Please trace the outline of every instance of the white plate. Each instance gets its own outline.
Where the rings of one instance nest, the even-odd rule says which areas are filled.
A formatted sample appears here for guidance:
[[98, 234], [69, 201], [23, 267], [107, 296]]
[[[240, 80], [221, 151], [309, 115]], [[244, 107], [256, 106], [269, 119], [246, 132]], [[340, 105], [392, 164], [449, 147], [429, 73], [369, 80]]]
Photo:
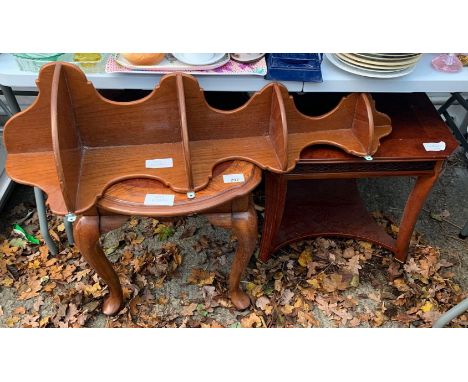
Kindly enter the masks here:
[[411, 56], [396, 56], [388, 57], [383, 55], [381, 56], [375, 54], [367, 53], [351, 53], [352, 56], [370, 60], [374, 61], [387, 62], [400, 62], [406, 60], [416, 59], [421, 57], [423, 55], [421, 54], [415, 54]]
[[334, 57], [344, 64], [360, 69], [368, 70], [376, 72], [394, 72], [406, 69], [413, 66], [417, 63], [417, 60], [411, 63], [397, 66], [390, 67], [392, 66], [384, 66], [367, 64], [362, 62], [356, 61], [351, 58], [341, 54], [334, 54]]
[[188, 53], [172, 53], [173, 56], [179, 61], [186, 64], [191, 65], [208, 65], [216, 62], [222, 59], [225, 55], [225, 53], [214, 53], [212, 57], [206, 59], [201, 57], [199, 58], [193, 57], [192, 54]]
[[154, 73], [157, 71], [164, 72], [187, 71], [212, 70], [224, 65], [229, 62], [230, 58], [229, 54], [225, 54], [220, 60], [214, 63], [207, 65], [198, 65], [200, 66], [189, 65], [181, 62], [171, 55], [167, 53], [165, 57], [161, 62], [156, 65], [145, 66], [141, 65], [134, 65], [130, 63], [120, 54], [115, 54], [114, 57], [115, 61], [120, 65], [135, 72], [142, 73]]
[[379, 69], [383, 69], [387, 68], [390, 69], [395, 68], [395, 69], [408, 67], [415, 64], [420, 58], [420, 56], [416, 56], [415, 58], [399, 60], [395, 60], [368, 58], [353, 54], [342, 53], [336, 54], [336, 56], [344, 61], [354, 64], [357, 66], [361, 66], [365, 68]]
[[326, 58], [334, 65], [343, 70], [350, 73], [367, 77], [380, 78], [391, 78], [400, 77], [408, 74], [412, 72], [415, 67], [415, 65], [409, 68], [402, 70], [394, 72], [378, 72], [371, 70], [354, 67], [348, 65], [340, 61], [332, 54], [325, 54]]
[[265, 54], [266, 53], [231, 53], [231, 59], [238, 62], [245, 63], [249, 63], [257, 61], [261, 59]]

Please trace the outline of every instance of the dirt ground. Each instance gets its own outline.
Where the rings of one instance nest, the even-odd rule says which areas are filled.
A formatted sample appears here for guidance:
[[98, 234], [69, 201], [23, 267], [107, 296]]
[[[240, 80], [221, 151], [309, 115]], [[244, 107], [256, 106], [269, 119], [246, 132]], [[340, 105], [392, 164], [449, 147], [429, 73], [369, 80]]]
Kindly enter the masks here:
[[[126, 225], [102, 237], [105, 252], [114, 264], [124, 287], [126, 305], [119, 315], [109, 318], [100, 313], [103, 297], [108, 293], [105, 286], [83, 260], [76, 249], [67, 245], [61, 220], [49, 215], [51, 233], [60, 243], [60, 254], [55, 258], [48, 253], [42, 241], [39, 245], [29, 243], [12, 231], [12, 224], [19, 223], [30, 233], [40, 238], [32, 188], [17, 185], [0, 217], [0, 327], [365, 327], [428, 327], [444, 312], [467, 296], [468, 286], [468, 240], [459, 239], [458, 232], [468, 218], [468, 207], [464, 199], [468, 185], [468, 161], [460, 150], [451, 157], [444, 172], [425, 205], [418, 222], [410, 251], [411, 260], [404, 266], [398, 265], [387, 251], [368, 243], [350, 240], [320, 238], [295, 244], [279, 251], [264, 265], [253, 256], [242, 282], [252, 301], [251, 307], [244, 311], [238, 311], [230, 304], [226, 294], [226, 281], [236, 242], [229, 231], [211, 226], [204, 217], [190, 217], [167, 223], [148, 218], [131, 218]], [[396, 234], [404, 203], [415, 179], [410, 178], [362, 179], [359, 184], [361, 194], [369, 210], [390, 233]], [[468, 317], [467, 313], [450, 324], [456, 327], [467, 327]], [[262, 188], [255, 193], [261, 223]]]

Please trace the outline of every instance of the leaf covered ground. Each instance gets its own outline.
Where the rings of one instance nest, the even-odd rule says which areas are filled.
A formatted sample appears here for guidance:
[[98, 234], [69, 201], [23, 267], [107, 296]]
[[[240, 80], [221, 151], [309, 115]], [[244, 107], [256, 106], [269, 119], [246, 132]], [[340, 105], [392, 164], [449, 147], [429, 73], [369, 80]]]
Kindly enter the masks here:
[[[104, 251], [114, 265], [123, 286], [126, 304], [117, 316], [109, 318], [101, 313], [102, 300], [108, 292], [107, 288], [84, 261], [76, 248], [68, 246], [62, 221], [50, 215], [50, 233], [60, 244], [60, 255], [52, 257], [42, 242], [36, 246], [11, 229], [0, 235], [0, 327], [318, 327], [430, 327], [439, 316], [467, 296], [455, 278], [455, 269], [461, 265], [455, 257], [446, 259], [436, 247], [422, 244], [417, 233], [413, 236], [409, 261], [403, 266], [394, 261], [390, 253], [367, 242], [330, 238], [319, 238], [294, 244], [279, 251], [265, 264], [253, 257], [241, 283], [251, 298], [251, 307], [244, 311], [235, 310], [227, 297], [227, 276], [237, 242], [228, 230], [212, 227], [204, 217], [191, 217], [165, 222], [150, 218], [132, 218], [121, 228], [102, 237]], [[11, 220], [22, 225], [26, 231], [40, 238], [36, 213], [20, 203], [11, 212]], [[399, 228], [381, 213], [375, 211], [374, 217], [394, 236]], [[454, 327], [468, 327], [468, 313], [449, 324]]]

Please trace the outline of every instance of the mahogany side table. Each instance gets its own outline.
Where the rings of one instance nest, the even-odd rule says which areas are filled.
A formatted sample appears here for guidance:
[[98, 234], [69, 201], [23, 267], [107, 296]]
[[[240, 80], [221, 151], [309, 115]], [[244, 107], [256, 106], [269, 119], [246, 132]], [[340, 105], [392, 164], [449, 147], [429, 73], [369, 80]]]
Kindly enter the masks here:
[[[381, 141], [381, 145], [371, 160], [355, 157], [335, 148], [322, 146], [311, 146], [302, 151], [299, 163], [291, 173], [283, 174], [265, 173], [265, 218], [259, 256], [261, 260], [266, 261], [274, 251], [289, 243], [317, 236], [339, 236], [360, 239], [375, 243], [391, 251], [399, 262], [405, 262], [412, 233], [420, 211], [431, 189], [442, 171], [445, 160], [456, 148], [458, 144], [428, 98], [424, 93], [410, 93], [406, 94], [374, 94], [377, 108], [391, 117], [392, 123], [392, 133]], [[369, 214], [360, 197], [356, 183], [356, 178], [381, 177], [388, 176], [418, 176], [415, 184], [407, 200], [396, 241], [386, 233]], [[444, 141], [446, 146], [444, 151], [426, 151], [422, 143], [436, 142]]]

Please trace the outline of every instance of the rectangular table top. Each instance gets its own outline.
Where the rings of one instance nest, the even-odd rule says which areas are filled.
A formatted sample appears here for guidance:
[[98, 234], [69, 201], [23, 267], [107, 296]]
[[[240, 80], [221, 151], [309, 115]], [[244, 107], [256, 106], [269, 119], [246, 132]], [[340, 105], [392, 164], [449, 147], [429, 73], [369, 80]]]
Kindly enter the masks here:
[[[373, 156], [373, 162], [384, 161], [388, 162], [401, 161], [421, 161], [444, 160], [458, 147], [458, 143], [444, 122], [440, 117], [426, 94], [422, 93], [414, 93], [412, 94], [373, 94], [377, 110], [386, 114], [391, 118], [392, 126], [392, 131], [390, 135], [381, 139], [379, 148]], [[310, 146], [301, 153], [300, 163], [329, 162], [366, 162], [365, 159], [348, 154], [336, 147], [322, 146]], [[436, 143], [442, 141], [446, 144], [445, 151], [426, 151], [422, 143]]]
[[[464, 68], [460, 73], [439, 73], [431, 67], [431, 61], [435, 54], [424, 54], [412, 72], [405, 76], [389, 79], [368, 78], [348, 73], [336, 67], [324, 58], [322, 65], [323, 83], [313, 83], [294, 81], [281, 81], [290, 92], [385, 92], [399, 93], [414, 92], [468, 92], [468, 68]], [[86, 75], [96, 88], [103, 89], [139, 89], [152, 90], [159, 82], [162, 74], [93, 73]], [[205, 91], [258, 91], [270, 82], [258, 76], [238, 76], [234, 75], [224, 76], [195, 75]], [[0, 54], [0, 85], [32, 90], [36, 89], [35, 81], [38, 73], [21, 71], [15, 61], [14, 57], [8, 54]]]

